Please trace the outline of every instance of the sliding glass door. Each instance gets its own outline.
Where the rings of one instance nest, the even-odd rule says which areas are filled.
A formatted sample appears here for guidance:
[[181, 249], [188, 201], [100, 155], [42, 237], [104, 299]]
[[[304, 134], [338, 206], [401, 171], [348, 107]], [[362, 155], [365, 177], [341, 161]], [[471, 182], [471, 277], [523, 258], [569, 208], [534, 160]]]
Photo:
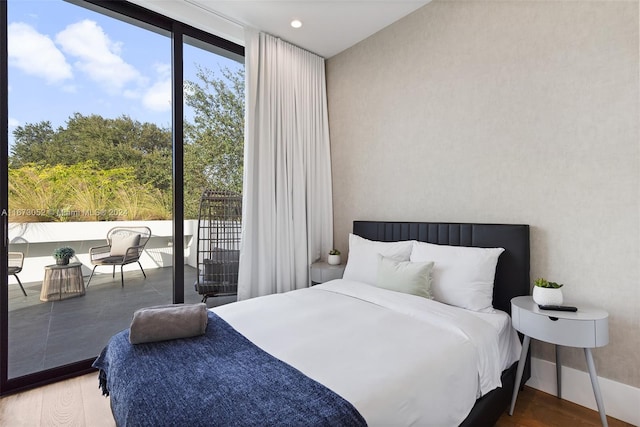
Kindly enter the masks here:
[[193, 286], [185, 287], [185, 302], [205, 300], [210, 307], [230, 302], [236, 299], [241, 223], [241, 212], [244, 142], [244, 64], [219, 54], [217, 47], [185, 35], [183, 49], [184, 79], [184, 197], [185, 241], [187, 245], [187, 260], [185, 267], [185, 283]]
[[[168, 244], [171, 240], [171, 34], [154, 32], [65, 2], [8, 0], [9, 128], [8, 154], [9, 158], [9, 253], [22, 255], [22, 270], [10, 279], [8, 301], [8, 377], [13, 378], [90, 358], [97, 354], [110, 335], [127, 327], [134, 309], [144, 306], [172, 302], [172, 282], [155, 271], [171, 267]], [[138, 262], [121, 265], [115, 259], [112, 266], [99, 256], [111, 255], [108, 247], [101, 253], [93, 249], [109, 244], [107, 237], [114, 227], [130, 228], [132, 233], [144, 232], [143, 227], [149, 227], [151, 233]], [[57, 265], [53, 254], [61, 248], [68, 248], [73, 254], [68, 265]], [[24, 291], [15, 284], [19, 279], [23, 283]], [[158, 280], [145, 280], [144, 274], [154, 277]]]
[[243, 71], [243, 48], [125, 2], [82, 2], [1, 0], [2, 29], [6, 32], [5, 68], [1, 74], [3, 119], [0, 123], [3, 155], [1, 196], [4, 246], [0, 250], [7, 272], [1, 278], [0, 303], [2, 351], [0, 358], [0, 394], [88, 370], [92, 362], [112, 334], [127, 327], [136, 308], [155, 305], [199, 301], [203, 296], [197, 292], [197, 217], [201, 193], [217, 182], [233, 182], [238, 171], [241, 178], [242, 157], [230, 159], [217, 131], [212, 139], [203, 129], [218, 125], [199, 121], [208, 108], [196, 99], [196, 93], [207, 97], [220, 85], [239, 81]]

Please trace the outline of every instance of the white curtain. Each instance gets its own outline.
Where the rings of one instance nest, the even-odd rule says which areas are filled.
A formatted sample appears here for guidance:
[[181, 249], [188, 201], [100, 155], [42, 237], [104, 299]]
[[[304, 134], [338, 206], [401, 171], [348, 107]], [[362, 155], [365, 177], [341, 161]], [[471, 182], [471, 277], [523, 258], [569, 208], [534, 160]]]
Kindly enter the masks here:
[[247, 30], [245, 47], [246, 79], [245, 153], [243, 201], [243, 230], [238, 283], [238, 300], [301, 288], [309, 285], [309, 264], [327, 254], [332, 245], [333, 231], [330, 152], [324, 59], [267, 34]]

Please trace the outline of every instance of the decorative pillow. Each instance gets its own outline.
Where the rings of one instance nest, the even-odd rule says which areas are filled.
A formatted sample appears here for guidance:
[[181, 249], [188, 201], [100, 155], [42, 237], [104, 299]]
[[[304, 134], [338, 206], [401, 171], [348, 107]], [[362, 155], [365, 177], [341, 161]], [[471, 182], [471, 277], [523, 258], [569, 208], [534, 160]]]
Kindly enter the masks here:
[[128, 236], [120, 235], [116, 235], [111, 238], [111, 243], [110, 256], [125, 256], [128, 248], [138, 246], [140, 241], [140, 234], [133, 234]]
[[350, 233], [349, 238], [349, 249], [348, 258], [343, 277], [345, 279], [363, 282], [374, 286], [376, 282], [378, 263], [378, 254], [400, 261], [408, 261], [412, 250], [413, 241], [387, 242], [372, 241]]
[[378, 255], [378, 265], [376, 286], [394, 291], [415, 295], [431, 299], [430, 289], [431, 283], [431, 274], [434, 264], [433, 262], [421, 262], [399, 261]]
[[431, 261], [435, 263], [432, 275], [431, 294], [435, 300], [441, 302], [475, 311], [492, 311], [493, 290], [496, 266], [500, 255], [504, 250], [503, 248], [483, 248], [439, 245], [415, 241], [410, 258], [411, 262], [420, 262]]

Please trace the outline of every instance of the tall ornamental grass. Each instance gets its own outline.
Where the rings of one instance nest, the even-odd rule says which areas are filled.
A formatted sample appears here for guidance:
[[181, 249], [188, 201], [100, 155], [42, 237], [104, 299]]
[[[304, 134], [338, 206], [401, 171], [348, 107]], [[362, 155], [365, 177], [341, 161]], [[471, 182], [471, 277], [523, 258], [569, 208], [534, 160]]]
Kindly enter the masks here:
[[9, 209], [8, 213], [10, 222], [60, 222], [132, 220], [159, 220], [171, 218], [170, 194], [166, 194], [150, 185], [140, 183], [136, 180], [134, 167], [124, 167], [108, 169], [99, 169], [93, 160], [71, 165], [43, 166], [32, 164], [9, 170]]

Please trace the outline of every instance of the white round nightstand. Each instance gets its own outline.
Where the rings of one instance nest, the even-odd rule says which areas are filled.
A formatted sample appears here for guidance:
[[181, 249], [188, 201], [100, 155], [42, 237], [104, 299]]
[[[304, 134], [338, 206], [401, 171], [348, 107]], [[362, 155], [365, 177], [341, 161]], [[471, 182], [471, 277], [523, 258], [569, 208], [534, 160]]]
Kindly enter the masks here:
[[524, 335], [521, 355], [518, 365], [514, 390], [509, 414], [512, 415], [514, 409], [531, 338], [551, 343], [556, 345], [556, 369], [558, 397], [561, 398], [561, 366], [559, 354], [559, 346], [566, 346], [583, 348], [598, 409], [603, 426], [608, 426], [592, 355], [591, 348], [604, 346], [609, 342], [608, 329], [608, 312], [597, 308], [579, 307], [577, 312], [541, 310], [533, 300], [531, 296], [521, 296], [511, 299], [511, 314], [513, 327]]

